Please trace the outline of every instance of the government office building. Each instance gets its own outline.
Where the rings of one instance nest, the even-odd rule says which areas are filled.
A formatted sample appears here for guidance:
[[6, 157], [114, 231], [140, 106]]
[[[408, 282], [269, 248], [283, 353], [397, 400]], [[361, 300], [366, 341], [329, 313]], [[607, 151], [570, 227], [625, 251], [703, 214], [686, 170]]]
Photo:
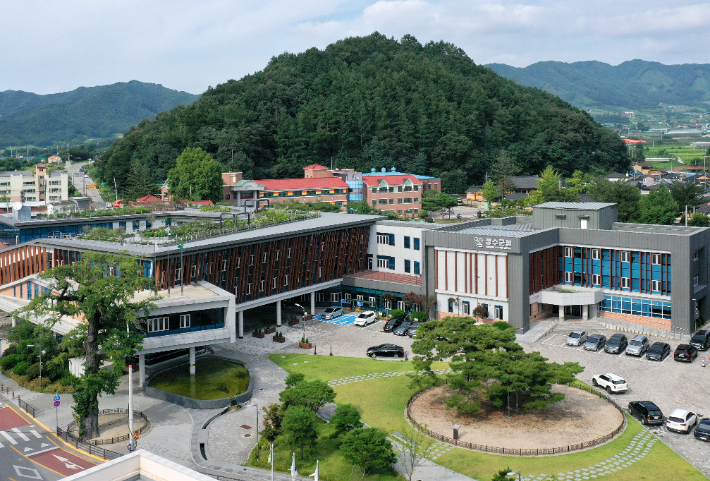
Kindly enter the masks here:
[[[617, 223], [617, 205], [601, 203], [546, 203], [534, 207], [532, 216], [484, 219], [453, 225], [390, 221], [380, 216], [322, 213], [308, 219], [190, 241], [157, 246], [84, 240], [80, 238], [36, 238], [0, 252], [0, 309], [11, 311], [25, 304], [40, 291], [35, 275], [53, 266], [77, 262], [86, 251], [123, 252], [137, 256], [146, 276], [155, 278], [156, 290], [165, 299], [158, 302], [158, 310], [145, 320], [147, 337], [141, 358], [170, 350], [189, 349], [191, 357], [203, 345], [237, 341], [244, 336], [244, 311], [268, 304], [276, 305], [276, 326], [281, 326], [283, 301], [293, 299], [317, 313], [319, 308], [342, 303], [365, 309], [415, 308], [405, 303], [408, 293], [437, 299], [431, 317], [468, 316], [481, 304], [491, 320], [503, 320], [525, 333], [533, 323], [545, 318], [602, 318], [610, 324], [687, 335], [694, 332], [697, 317], [708, 318], [707, 292], [709, 228]], [[173, 225], [204, 214], [161, 213], [160, 224]], [[144, 215], [126, 216], [119, 221], [144, 229]], [[213, 212], [203, 216], [218, 221]], [[65, 221], [76, 225], [76, 218]]]

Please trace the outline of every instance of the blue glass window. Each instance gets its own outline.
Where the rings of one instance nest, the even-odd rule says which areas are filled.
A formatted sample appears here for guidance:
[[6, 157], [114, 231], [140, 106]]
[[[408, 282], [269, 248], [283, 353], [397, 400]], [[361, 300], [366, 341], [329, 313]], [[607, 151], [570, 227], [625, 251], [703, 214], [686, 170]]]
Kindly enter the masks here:
[[404, 239], [404, 248], [410, 249], [410, 238], [409, 236], [405, 236]]
[[414, 261], [414, 273], [415, 275], [419, 275], [421, 274], [420, 269], [420, 262], [416, 261]]
[[404, 263], [404, 269], [406, 273], [410, 273], [411, 269], [411, 261], [409, 260], [405, 260]]
[[414, 238], [414, 250], [420, 250], [420, 239], [418, 238]]

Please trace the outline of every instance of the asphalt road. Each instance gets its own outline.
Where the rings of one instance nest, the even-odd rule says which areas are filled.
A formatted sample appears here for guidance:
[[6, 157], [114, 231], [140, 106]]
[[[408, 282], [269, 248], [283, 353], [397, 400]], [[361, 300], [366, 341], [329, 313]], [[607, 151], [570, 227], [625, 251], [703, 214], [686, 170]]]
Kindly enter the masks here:
[[102, 207], [103, 208], [105, 204], [100, 195], [98, 190], [93, 190], [85, 189], [86, 185], [95, 184], [94, 180], [85, 173], [80, 172], [81, 167], [82, 168], [89, 165], [86, 161], [82, 163], [75, 163], [71, 166], [67, 166], [65, 169], [69, 174], [71, 180], [74, 185], [81, 194], [90, 197], [93, 205]]
[[55, 481], [92, 467], [98, 464], [98, 460], [90, 460], [64, 448], [59, 440], [43, 426], [9, 403], [6, 397], [0, 395], [0, 452], [0, 481], [15, 481], [38, 480]]

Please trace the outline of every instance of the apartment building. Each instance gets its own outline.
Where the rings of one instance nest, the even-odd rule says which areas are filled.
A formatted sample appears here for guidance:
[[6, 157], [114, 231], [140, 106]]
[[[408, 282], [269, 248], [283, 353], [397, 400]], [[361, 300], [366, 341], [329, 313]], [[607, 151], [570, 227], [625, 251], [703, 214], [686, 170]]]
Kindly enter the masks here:
[[69, 175], [64, 171], [56, 171], [47, 172], [47, 166], [39, 163], [33, 171], [10, 171], [0, 172], [0, 197], [5, 198], [12, 202], [40, 202], [63, 201], [68, 200]]
[[365, 198], [373, 207], [383, 211], [392, 211], [402, 215], [413, 217], [417, 215], [422, 208], [422, 196], [424, 192], [424, 183], [411, 174], [397, 175], [373, 175], [369, 174], [363, 176]]

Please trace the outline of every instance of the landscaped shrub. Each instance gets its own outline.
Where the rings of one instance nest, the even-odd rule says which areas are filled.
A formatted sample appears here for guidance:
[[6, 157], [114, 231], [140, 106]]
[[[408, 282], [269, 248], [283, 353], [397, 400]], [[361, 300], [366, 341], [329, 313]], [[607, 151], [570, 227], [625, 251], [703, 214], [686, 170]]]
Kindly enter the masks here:
[[7, 347], [3, 353], [2, 357], [6, 357], [12, 355], [17, 354], [17, 345], [15, 344], [11, 344], [11, 345]]
[[73, 375], [72, 377], [69, 373], [67, 375], [61, 378], [58, 382], [61, 386], [67, 387], [72, 385], [73, 379]]
[[24, 356], [17, 354], [12, 354], [10, 355], [4, 355], [0, 360], [0, 366], [3, 370], [10, 369], [14, 368], [21, 360], [23, 360]]
[[504, 331], [510, 328], [511, 326], [507, 322], [501, 321], [497, 321], [493, 323], [492, 326], [503, 331]]
[[426, 321], [428, 317], [426, 313], [419, 311], [414, 311], [410, 313], [410, 318], [414, 320], [422, 321]]
[[393, 317], [401, 316], [405, 314], [405, 313], [403, 310], [399, 309], [394, 309], [390, 311], [390, 316]]
[[27, 378], [30, 381], [40, 376], [40, 366], [38, 362], [31, 365], [25, 370], [24, 374]]
[[22, 376], [26, 373], [27, 369], [32, 365], [29, 361], [21, 361], [14, 366], [13, 371], [16, 374]]

